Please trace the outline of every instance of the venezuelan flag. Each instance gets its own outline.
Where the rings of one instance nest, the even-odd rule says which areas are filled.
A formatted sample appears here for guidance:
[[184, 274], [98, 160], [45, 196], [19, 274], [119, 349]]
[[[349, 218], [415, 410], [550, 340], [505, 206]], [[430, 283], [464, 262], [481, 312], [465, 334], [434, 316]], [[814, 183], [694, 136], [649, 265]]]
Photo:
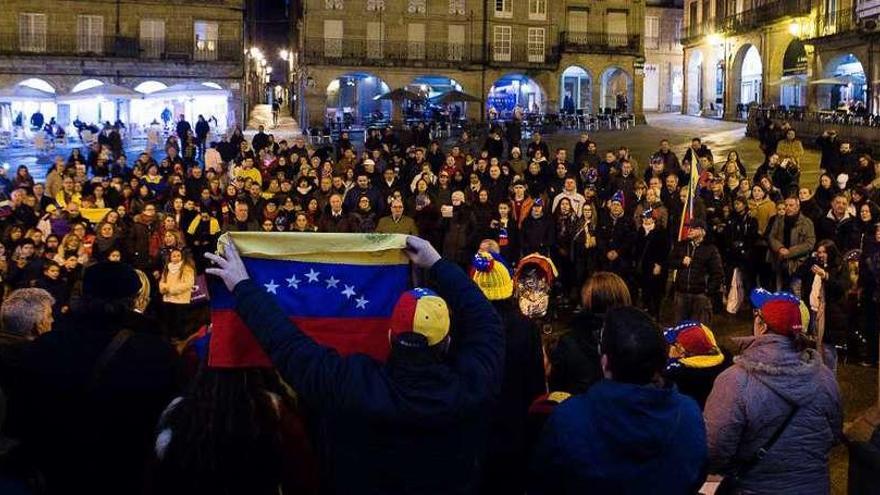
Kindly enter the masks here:
[[[252, 232], [232, 232], [221, 237], [221, 247], [225, 238], [231, 240], [239, 250], [251, 279], [265, 290], [266, 297], [274, 299], [299, 327], [318, 342], [334, 348], [342, 354], [365, 353], [379, 359], [386, 359], [389, 350], [388, 335], [390, 317], [399, 295], [411, 287], [409, 260], [404, 252], [406, 236], [393, 234], [274, 233]], [[210, 289], [212, 310], [212, 322], [215, 327], [245, 326], [235, 310], [234, 296], [219, 281], [211, 277]]]

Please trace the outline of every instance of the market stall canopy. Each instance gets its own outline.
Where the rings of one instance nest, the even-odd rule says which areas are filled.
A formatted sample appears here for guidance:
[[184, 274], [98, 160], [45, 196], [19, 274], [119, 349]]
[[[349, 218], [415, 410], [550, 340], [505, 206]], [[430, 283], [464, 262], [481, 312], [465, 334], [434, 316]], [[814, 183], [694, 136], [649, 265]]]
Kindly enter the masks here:
[[807, 83], [806, 76], [802, 75], [789, 75], [781, 77], [779, 80], [768, 83], [771, 86], [781, 86], [785, 87], [792, 86], [799, 86]]
[[0, 102], [35, 101], [54, 101], [55, 95], [51, 93], [27, 86], [21, 85], [16, 85], [11, 87], [0, 89]]
[[811, 81], [809, 84], [816, 85], [848, 85], [855, 82], [858, 82], [856, 78], [850, 75], [843, 75], [839, 76], [830, 77]]
[[432, 98], [431, 97], [431, 102], [437, 104], [446, 104], [460, 102], [481, 102], [482, 99], [457, 90], [452, 90]]
[[420, 101], [424, 98], [413, 92], [402, 88], [398, 88], [387, 93], [375, 96], [373, 100], [389, 100], [398, 102], [403, 101]]
[[143, 95], [131, 89], [121, 86], [113, 84], [102, 84], [97, 86], [92, 87], [73, 93], [61, 96], [58, 99], [59, 102], [68, 102], [82, 100], [92, 100], [101, 97], [110, 100], [128, 100], [141, 98]]
[[164, 99], [184, 97], [215, 96], [228, 96], [228, 91], [206, 83], [191, 81], [173, 85], [161, 90], [156, 91], [144, 96], [145, 99], [152, 99], [157, 98]]

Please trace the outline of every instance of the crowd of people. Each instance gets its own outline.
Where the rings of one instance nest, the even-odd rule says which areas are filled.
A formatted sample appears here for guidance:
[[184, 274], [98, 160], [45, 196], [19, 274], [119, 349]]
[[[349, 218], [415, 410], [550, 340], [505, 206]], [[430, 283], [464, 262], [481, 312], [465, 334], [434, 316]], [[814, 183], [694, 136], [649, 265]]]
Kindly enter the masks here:
[[[695, 137], [680, 157], [665, 139], [643, 162], [624, 147], [606, 150], [583, 133], [573, 149], [551, 148], [538, 132], [523, 144], [494, 128], [482, 143], [465, 134], [448, 142], [432, 141], [426, 130], [373, 132], [361, 148], [344, 131], [333, 146], [313, 146], [301, 138], [278, 142], [261, 128], [249, 142], [239, 130], [209, 147], [182, 117], [160, 153], [143, 152], [134, 163], [105, 142], [57, 159], [40, 183], [21, 165], [10, 178], [0, 169], [3, 280], [8, 294], [1, 307], [0, 386], [9, 406], [0, 446], [0, 488], [3, 493], [552, 493], [612, 492], [697, 493], [710, 474], [724, 475], [726, 493], [829, 493], [828, 455], [841, 436], [841, 400], [834, 374], [839, 358], [876, 366], [878, 299], [880, 295], [880, 208], [875, 201], [880, 182], [872, 158], [830, 132], [821, 137], [820, 183], [813, 189], [800, 186], [804, 147], [785, 123], [762, 131], [765, 160], [751, 176], [735, 150], [721, 157]], [[389, 336], [391, 355], [384, 364], [363, 356], [341, 357], [302, 334], [249, 279], [232, 244], [223, 257], [214, 254], [223, 231], [393, 233], [409, 235], [410, 258], [427, 273], [427, 289], [402, 295]], [[551, 259], [559, 274], [552, 303], [575, 313], [564, 336], [550, 346], [514, 302], [513, 268], [532, 253]], [[237, 310], [257, 338], [215, 339], [208, 329], [206, 276], [220, 276], [238, 300]], [[722, 306], [732, 313], [754, 311], [753, 334], [734, 363], [709, 329]], [[413, 320], [412, 304], [435, 305], [421, 314], [448, 314], [428, 322]]]

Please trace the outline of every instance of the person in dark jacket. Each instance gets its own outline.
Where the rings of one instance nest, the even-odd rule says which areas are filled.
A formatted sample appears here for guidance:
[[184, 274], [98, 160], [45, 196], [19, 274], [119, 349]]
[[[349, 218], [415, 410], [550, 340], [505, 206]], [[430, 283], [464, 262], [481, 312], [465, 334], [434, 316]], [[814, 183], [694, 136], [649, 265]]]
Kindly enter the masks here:
[[140, 493], [144, 485], [144, 473], [152, 448], [154, 429], [164, 406], [179, 392], [178, 357], [174, 348], [157, 335], [142, 332], [136, 323], [139, 318], [133, 311], [136, 297], [141, 289], [141, 281], [133, 269], [124, 263], [105, 262], [93, 265], [84, 272], [83, 297], [72, 305], [70, 317], [33, 342], [22, 355], [21, 390], [26, 392], [9, 405], [26, 412], [19, 435], [47, 479], [48, 493], [82, 493], [103, 494]]
[[548, 256], [555, 243], [555, 225], [551, 216], [544, 212], [544, 204], [543, 200], [539, 198], [532, 203], [530, 214], [523, 220], [520, 234], [521, 238], [522, 254], [525, 256], [534, 253], [539, 253]]
[[546, 392], [542, 348], [539, 330], [533, 322], [521, 315], [512, 298], [513, 286], [509, 270], [497, 253], [479, 251], [472, 262], [472, 278], [498, 313], [504, 326], [505, 344], [505, 354], [503, 380], [499, 397], [493, 413], [481, 492], [488, 495], [522, 493], [525, 486], [529, 451], [526, 444], [527, 421], [529, 408], [535, 399]]
[[724, 275], [720, 254], [715, 246], [704, 242], [706, 225], [704, 221], [692, 218], [687, 225], [687, 240], [678, 243], [670, 256], [669, 268], [677, 270], [674, 284], [675, 296], [675, 321], [690, 319], [711, 325], [713, 310], [713, 299], [720, 299]]
[[442, 252], [446, 258], [455, 262], [464, 267], [468, 267], [470, 260], [470, 255], [474, 250], [477, 240], [478, 233], [475, 216], [470, 206], [465, 203], [462, 191], [455, 191], [452, 195], [452, 205], [441, 206], [441, 224], [444, 235], [443, 239]]
[[629, 290], [622, 278], [611, 272], [595, 272], [584, 284], [581, 294], [582, 311], [573, 318], [569, 331], [562, 336], [550, 355], [551, 361], [551, 370], [549, 378], [550, 390], [565, 392], [571, 394], [583, 393], [594, 383], [602, 377], [598, 349], [601, 330], [606, 312], [617, 307], [631, 305], [631, 298]]
[[641, 304], [654, 318], [659, 320], [660, 305], [664, 295], [667, 276], [666, 264], [669, 251], [668, 235], [665, 229], [658, 226], [654, 216], [654, 210], [649, 208], [643, 211], [640, 225], [635, 242], [635, 267], [638, 278], [638, 285], [641, 291]]
[[625, 213], [623, 192], [617, 191], [610, 201], [610, 206], [607, 214], [600, 215], [597, 235], [598, 249], [600, 255], [599, 264], [602, 269], [616, 273], [625, 280], [629, 280], [632, 275], [633, 262], [632, 255], [636, 237], [636, 228], [632, 216]]
[[557, 406], [547, 422], [533, 458], [529, 487], [529, 495], [601, 493], [662, 493], [679, 494], [696, 493], [703, 483], [707, 458], [706, 437], [702, 416], [696, 401], [679, 393], [674, 385], [665, 381], [662, 376], [668, 353], [668, 347], [657, 324], [645, 313], [630, 306], [610, 310], [605, 318], [601, 340], [601, 362], [604, 379], [591, 387], [586, 393], [569, 398]]
[[[479, 470], [489, 428], [488, 408], [501, 386], [504, 354], [504, 338], [501, 319], [477, 287], [453, 262], [443, 259], [427, 241], [409, 235], [406, 252], [416, 266], [429, 271], [440, 297], [425, 289], [405, 292], [395, 309], [390, 330], [391, 353], [385, 365], [361, 353], [345, 357], [315, 342], [290, 321], [287, 315], [249, 276], [233, 243], [225, 243], [225, 257], [207, 255], [217, 266], [206, 271], [220, 277], [235, 297], [238, 314], [250, 328], [283, 377], [321, 417], [323, 463], [332, 475], [321, 488], [327, 493], [383, 494], [388, 493], [452, 494], [474, 493], [479, 482]], [[431, 318], [425, 323], [414, 318], [416, 306], [428, 305]], [[444, 299], [453, 311], [453, 329], [449, 330], [449, 317]], [[456, 343], [450, 348], [450, 334]]]
[[718, 375], [731, 364], [731, 360], [719, 347], [712, 331], [705, 325], [692, 321], [685, 321], [665, 330], [664, 335], [669, 345], [669, 358], [664, 375], [666, 379], [675, 383], [681, 393], [694, 399], [702, 409]]
[[840, 250], [845, 253], [850, 250], [859, 248], [860, 233], [858, 227], [857, 218], [849, 212], [849, 200], [846, 195], [841, 193], [835, 196], [832, 201], [830, 209], [817, 226], [816, 233], [816, 241], [830, 240], [835, 242]]
[[334, 194], [329, 198], [328, 211], [323, 213], [317, 223], [319, 232], [340, 233], [351, 232], [353, 229], [348, 215], [345, 214], [342, 207], [343, 203], [342, 196], [338, 194]]

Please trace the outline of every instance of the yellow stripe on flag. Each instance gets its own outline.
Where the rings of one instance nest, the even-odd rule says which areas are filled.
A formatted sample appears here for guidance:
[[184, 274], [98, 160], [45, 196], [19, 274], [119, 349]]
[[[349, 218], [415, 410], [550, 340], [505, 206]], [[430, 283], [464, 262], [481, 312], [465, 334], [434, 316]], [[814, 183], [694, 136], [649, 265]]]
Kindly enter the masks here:
[[410, 262], [403, 250], [406, 245], [406, 235], [398, 234], [355, 234], [321, 233], [269, 232], [227, 232], [220, 237], [220, 248], [227, 239], [231, 238], [241, 255], [254, 258], [287, 260], [324, 263], [363, 265], [387, 265], [406, 264]]

